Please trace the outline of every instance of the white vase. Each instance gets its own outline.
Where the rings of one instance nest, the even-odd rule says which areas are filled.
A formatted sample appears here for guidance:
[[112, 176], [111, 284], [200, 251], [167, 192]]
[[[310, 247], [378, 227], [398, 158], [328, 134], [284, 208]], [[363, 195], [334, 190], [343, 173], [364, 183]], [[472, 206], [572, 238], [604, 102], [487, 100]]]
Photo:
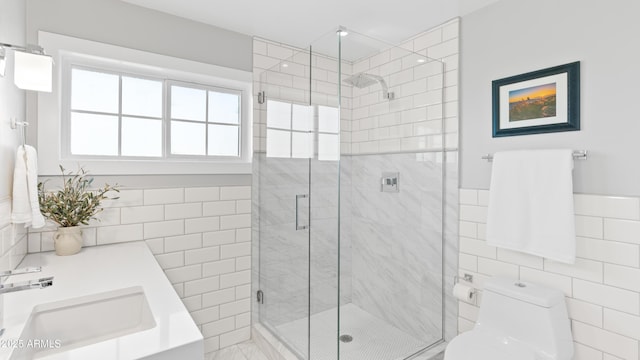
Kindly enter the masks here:
[[78, 253], [81, 249], [83, 244], [82, 233], [81, 229], [78, 225], [73, 227], [59, 227], [57, 231], [54, 235], [54, 246], [56, 255], [62, 256], [71, 255]]

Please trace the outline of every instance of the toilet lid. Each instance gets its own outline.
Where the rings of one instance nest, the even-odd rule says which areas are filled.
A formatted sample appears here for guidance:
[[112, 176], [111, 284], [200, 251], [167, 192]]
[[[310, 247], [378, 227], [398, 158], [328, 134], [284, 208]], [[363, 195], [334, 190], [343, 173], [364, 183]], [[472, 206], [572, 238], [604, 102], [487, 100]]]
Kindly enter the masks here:
[[453, 339], [446, 348], [444, 360], [512, 360], [516, 359], [521, 360], [537, 360], [533, 351], [517, 343], [505, 343], [500, 341], [497, 337], [493, 337], [480, 331], [473, 330], [462, 334]]

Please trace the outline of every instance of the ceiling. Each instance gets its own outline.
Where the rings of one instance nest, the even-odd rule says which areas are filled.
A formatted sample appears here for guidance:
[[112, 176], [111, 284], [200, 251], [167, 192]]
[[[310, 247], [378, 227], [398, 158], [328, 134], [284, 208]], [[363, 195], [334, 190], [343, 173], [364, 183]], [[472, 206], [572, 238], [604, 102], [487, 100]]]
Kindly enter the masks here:
[[249, 35], [256, 36], [300, 47], [304, 47], [341, 25], [356, 32], [394, 44], [398, 44], [416, 34], [431, 28], [457, 16], [462, 16], [499, 0], [314, 0], [133, 0], [121, 0], [130, 3]]

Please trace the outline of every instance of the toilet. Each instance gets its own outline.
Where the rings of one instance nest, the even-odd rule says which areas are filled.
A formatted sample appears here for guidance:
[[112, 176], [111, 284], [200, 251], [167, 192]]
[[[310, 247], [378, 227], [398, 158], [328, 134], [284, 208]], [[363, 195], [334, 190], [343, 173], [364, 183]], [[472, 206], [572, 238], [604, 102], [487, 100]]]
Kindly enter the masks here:
[[474, 329], [455, 337], [446, 347], [444, 360], [571, 360], [574, 352], [572, 336], [563, 293], [558, 290], [548, 288], [531, 283], [504, 278], [492, 278], [485, 283], [479, 314]]

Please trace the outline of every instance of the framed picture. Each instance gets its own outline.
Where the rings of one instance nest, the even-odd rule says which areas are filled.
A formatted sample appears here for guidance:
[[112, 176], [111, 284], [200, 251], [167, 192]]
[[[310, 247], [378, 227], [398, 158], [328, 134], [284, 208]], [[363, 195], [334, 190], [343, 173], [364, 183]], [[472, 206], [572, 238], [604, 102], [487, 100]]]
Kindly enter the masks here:
[[493, 137], [511, 136], [543, 133], [580, 130], [580, 62], [571, 63], [492, 81], [493, 109]]

